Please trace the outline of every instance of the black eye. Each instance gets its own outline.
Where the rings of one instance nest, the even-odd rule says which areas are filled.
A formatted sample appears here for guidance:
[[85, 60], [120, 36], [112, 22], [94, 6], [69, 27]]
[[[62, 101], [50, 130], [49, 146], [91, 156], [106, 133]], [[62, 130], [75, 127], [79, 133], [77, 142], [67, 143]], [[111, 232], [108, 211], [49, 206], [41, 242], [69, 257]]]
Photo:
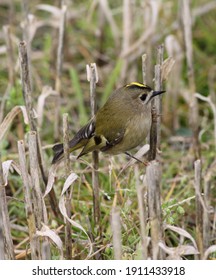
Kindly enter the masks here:
[[145, 100], [147, 96], [147, 94], [142, 94], [140, 97], [141, 100], [144, 101], [145, 101]]

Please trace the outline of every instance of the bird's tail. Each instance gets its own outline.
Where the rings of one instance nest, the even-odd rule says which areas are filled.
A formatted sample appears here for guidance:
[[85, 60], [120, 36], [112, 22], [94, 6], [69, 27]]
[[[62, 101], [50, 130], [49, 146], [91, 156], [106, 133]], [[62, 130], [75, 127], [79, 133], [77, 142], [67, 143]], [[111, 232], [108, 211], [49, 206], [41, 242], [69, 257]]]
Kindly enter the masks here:
[[63, 144], [56, 144], [56, 145], [52, 147], [54, 148], [52, 148], [54, 152], [54, 156], [52, 162], [52, 164], [54, 164], [59, 161], [63, 158], [64, 151], [63, 146]]

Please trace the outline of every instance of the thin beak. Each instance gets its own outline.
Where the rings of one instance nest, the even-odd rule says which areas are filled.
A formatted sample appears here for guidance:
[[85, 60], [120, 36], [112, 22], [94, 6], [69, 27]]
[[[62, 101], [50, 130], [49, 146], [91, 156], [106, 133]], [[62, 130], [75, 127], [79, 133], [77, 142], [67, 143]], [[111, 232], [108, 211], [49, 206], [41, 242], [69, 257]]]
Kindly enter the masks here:
[[166, 91], [153, 91], [152, 98], [165, 92]]
[[156, 96], [161, 94], [165, 92], [166, 91], [153, 91], [151, 96], [149, 100], [147, 101], [149, 101]]

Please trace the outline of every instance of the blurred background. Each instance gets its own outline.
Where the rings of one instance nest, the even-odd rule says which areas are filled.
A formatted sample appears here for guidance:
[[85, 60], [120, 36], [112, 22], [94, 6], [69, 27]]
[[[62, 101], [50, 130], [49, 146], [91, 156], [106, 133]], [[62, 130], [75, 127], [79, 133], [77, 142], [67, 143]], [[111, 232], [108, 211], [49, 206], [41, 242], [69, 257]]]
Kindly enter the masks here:
[[[216, 113], [216, 41], [215, 37], [216, 23], [216, 1], [204, 0], [190, 0], [186, 6], [185, 1], [157, 0], [110, 0], [77, 1], [73, 0], [55, 1], [35, 0], [0, 0], [0, 124], [16, 106], [24, 105], [18, 57], [18, 45], [21, 40], [27, 41], [33, 106], [37, 115], [37, 126], [41, 141], [46, 172], [50, 169], [52, 157], [52, 147], [54, 143], [62, 141], [62, 113], [69, 113], [69, 134], [71, 138], [79, 128], [89, 120], [91, 114], [90, 109], [89, 84], [86, 73], [86, 64], [96, 63], [98, 75], [96, 94], [97, 107], [102, 106], [114, 89], [134, 81], [143, 83], [142, 56], [146, 54], [146, 74], [144, 78], [147, 84], [154, 89], [154, 66], [157, 62], [157, 50], [159, 46], [164, 45], [164, 60], [172, 58], [174, 62], [168, 75], [163, 83], [164, 94], [162, 104], [162, 114], [160, 158], [162, 165], [162, 177], [161, 181], [163, 209], [163, 219], [166, 223], [188, 229], [191, 235], [195, 237], [194, 224], [195, 211], [193, 179], [194, 173], [193, 164], [196, 157], [191, 146], [195, 125], [203, 167], [203, 178], [208, 173], [211, 191], [210, 204], [215, 208], [215, 187]], [[116, 174], [129, 160], [124, 156], [116, 156], [112, 160], [101, 154], [99, 171], [101, 204], [104, 255], [104, 259], [113, 259], [113, 252], [109, 246], [111, 235], [109, 217], [116, 183], [123, 193], [122, 216], [123, 231], [122, 236], [123, 248], [123, 259], [139, 258], [139, 222], [137, 209], [135, 180], [145, 172], [140, 168], [136, 176], [133, 168], [126, 170], [119, 178]], [[86, 228], [89, 226], [86, 216], [92, 216], [91, 180], [90, 167], [91, 155], [87, 155], [84, 162], [73, 163], [73, 169], [81, 178], [73, 197], [73, 217]], [[21, 177], [15, 173], [10, 173], [7, 195], [12, 198], [9, 202], [9, 211], [12, 222], [12, 234], [15, 244], [19, 244], [27, 235]], [[1, 126], [0, 148], [2, 161], [11, 160], [18, 161], [17, 141], [23, 139], [27, 141], [29, 128], [24, 122], [22, 114], [14, 113], [5, 126]], [[211, 213], [211, 237], [208, 245], [215, 243], [215, 213]], [[178, 237], [173, 233], [167, 233], [166, 243], [173, 246], [180, 243]], [[55, 185], [57, 197], [61, 191], [64, 171], [59, 170], [59, 177]], [[84, 258], [87, 254], [80, 243], [74, 250], [76, 258]], [[49, 211], [50, 228], [55, 229], [59, 226]], [[191, 95], [196, 99], [195, 120], [191, 111], [195, 109], [191, 104]], [[76, 232], [74, 238], [80, 238]], [[93, 228], [93, 223], [90, 217], [90, 223]]]

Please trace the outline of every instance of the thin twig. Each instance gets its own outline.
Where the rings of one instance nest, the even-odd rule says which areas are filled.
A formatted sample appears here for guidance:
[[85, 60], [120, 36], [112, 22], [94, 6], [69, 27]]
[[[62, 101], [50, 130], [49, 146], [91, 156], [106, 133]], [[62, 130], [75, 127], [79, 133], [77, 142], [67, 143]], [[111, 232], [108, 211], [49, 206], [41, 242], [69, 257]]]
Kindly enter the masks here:
[[[164, 47], [163, 45], [159, 45], [157, 49], [157, 64], [155, 67], [155, 90], [158, 91], [162, 90], [162, 84], [161, 73], [163, 61]], [[162, 106], [162, 95], [159, 95], [154, 98], [156, 108], [157, 112], [157, 148], [160, 149], [161, 137], [161, 124]]]
[[201, 162], [200, 160], [196, 160], [194, 164], [195, 172], [195, 189], [196, 201], [195, 199], [196, 207], [196, 235], [197, 243], [200, 255], [200, 259], [204, 258], [203, 257], [204, 250], [203, 239], [203, 209], [202, 204], [200, 199], [202, 190], [201, 189], [201, 177], [202, 169]]
[[[92, 156], [93, 160], [92, 178], [93, 192], [94, 215], [94, 219], [96, 228], [99, 230], [99, 235], [101, 234], [100, 219], [100, 197], [99, 182], [98, 171], [99, 163], [99, 159], [98, 152], [94, 151]], [[91, 116], [94, 117], [96, 113], [96, 84], [98, 81], [98, 77], [96, 65], [95, 63], [91, 63], [89, 67], [89, 65], [87, 65], [87, 78], [90, 83], [90, 94], [91, 112]]]
[[57, 139], [58, 139], [59, 131], [59, 122], [60, 116], [59, 118], [60, 106], [60, 102], [61, 82], [62, 69], [63, 61], [63, 50], [64, 44], [65, 28], [66, 18], [67, 6], [65, 5], [63, 5], [61, 11], [61, 16], [59, 24], [59, 37], [58, 42], [57, 57], [56, 72], [55, 89], [58, 93], [59, 95], [57, 99], [56, 97], [55, 117], [54, 126], [54, 138]]
[[[211, 229], [211, 224], [209, 214], [209, 212], [204, 209], [203, 210], [203, 251], [205, 252], [208, 248], [210, 246], [211, 234], [210, 235]], [[206, 176], [205, 175], [204, 182], [204, 202], [208, 210], [209, 208], [210, 210], [210, 196], [211, 182], [210, 178], [206, 178]]]
[[[68, 114], [64, 113], [66, 114], [63, 114], [63, 135], [64, 155], [65, 173], [66, 179], [70, 174], [70, 166], [69, 153], [70, 155], [69, 146], [69, 131], [68, 118]], [[72, 230], [70, 222], [67, 220], [66, 219], [65, 236], [65, 241], [66, 255], [66, 259], [70, 260], [71, 258], [72, 260]], [[68, 217], [71, 217], [71, 199], [70, 190], [69, 188], [66, 192], [66, 200], [65, 205]]]

